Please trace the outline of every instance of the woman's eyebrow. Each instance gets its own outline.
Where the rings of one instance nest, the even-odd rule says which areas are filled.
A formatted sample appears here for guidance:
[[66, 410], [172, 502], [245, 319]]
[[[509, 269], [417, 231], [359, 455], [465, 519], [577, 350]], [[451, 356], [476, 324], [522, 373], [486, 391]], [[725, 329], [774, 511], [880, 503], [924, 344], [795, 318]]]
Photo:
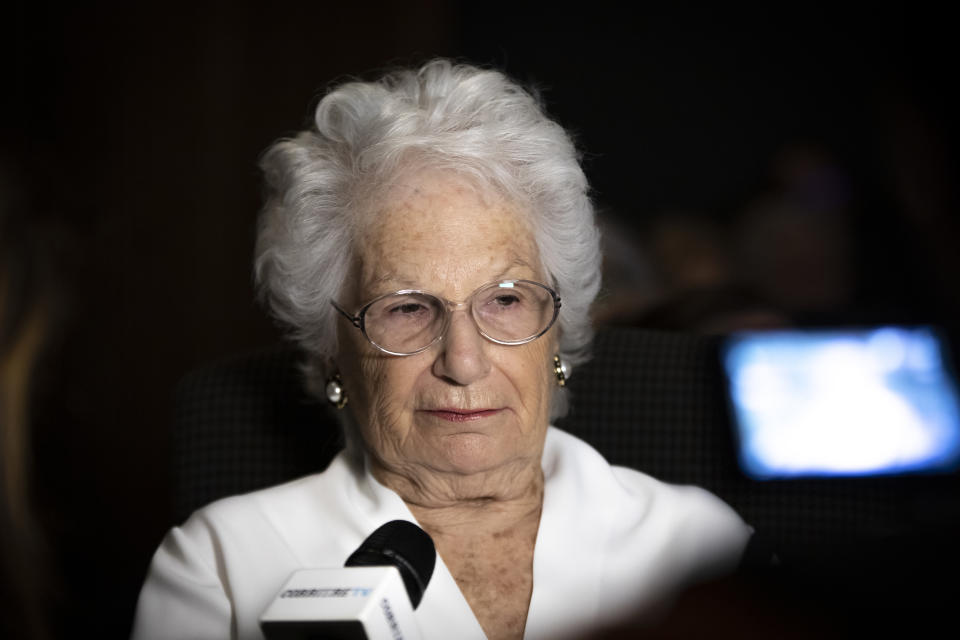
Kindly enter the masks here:
[[497, 275], [492, 278], [491, 281], [501, 280], [506, 279], [508, 274], [516, 268], [521, 267], [528, 269], [533, 274], [537, 274], [537, 269], [519, 256], [514, 256], [510, 264]]
[[[367, 282], [362, 283], [363, 289], [369, 292], [368, 297], [405, 289], [430, 290], [434, 288], [431, 283], [419, 281], [403, 277], [393, 269], [379, 275]], [[508, 279], [509, 274], [519, 267], [529, 270], [534, 275], [538, 271], [528, 262], [519, 256], [512, 256], [510, 262], [499, 272], [489, 278], [486, 282], [493, 282]]]
[[423, 284], [407, 278], [402, 277], [396, 271], [391, 270], [380, 274], [371, 280], [362, 282], [361, 285], [364, 290], [374, 292], [378, 295], [382, 293], [403, 289], [410, 289], [417, 288]]

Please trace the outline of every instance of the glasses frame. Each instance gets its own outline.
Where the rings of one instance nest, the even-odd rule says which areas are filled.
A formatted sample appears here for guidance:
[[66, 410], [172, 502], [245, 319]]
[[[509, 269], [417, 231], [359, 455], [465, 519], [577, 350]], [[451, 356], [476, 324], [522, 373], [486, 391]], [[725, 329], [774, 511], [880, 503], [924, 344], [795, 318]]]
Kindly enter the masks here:
[[[535, 281], [522, 279], [508, 279], [486, 283], [475, 290], [462, 302], [456, 303], [427, 290], [415, 289], [405, 289], [383, 294], [365, 303], [352, 315], [346, 311], [334, 300], [330, 300], [331, 305], [355, 327], [360, 330], [366, 340], [377, 349], [389, 355], [403, 357], [422, 353], [444, 338], [449, 328], [452, 313], [459, 308], [469, 305], [470, 315], [480, 335], [491, 342], [506, 346], [517, 346], [534, 341], [549, 331], [555, 323], [561, 307], [561, 298], [553, 288]], [[535, 335], [516, 341], [506, 341], [497, 339], [485, 333], [473, 312], [472, 302], [478, 293], [492, 287], [519, 283], [543, 288], [553, 298], [553, 315], [546, 327]], [[445, 310], [442, 326], [437, 336], [426, 345], [412, 352], [400, 352], [392, 351], [376, 343], [367, 333], [365, 323], [365, 316], [368, 309], [377, 302], [390, 296], [416, 294], [431, 296], [442, 302]]]

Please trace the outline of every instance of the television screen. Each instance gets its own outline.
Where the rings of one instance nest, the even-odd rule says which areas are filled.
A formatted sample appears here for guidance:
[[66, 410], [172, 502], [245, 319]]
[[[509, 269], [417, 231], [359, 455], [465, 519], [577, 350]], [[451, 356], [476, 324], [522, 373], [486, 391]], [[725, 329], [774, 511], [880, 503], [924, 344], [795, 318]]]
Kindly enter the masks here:
[[956, 384], [940, 334], [932, 328], [882, 327], [856, 330], [806, 330], [738, 333], [725, 338], [721, 351], [722, 365], [727, 379], [731, 412], [736, 433], [740, 466], [749, 477], [763, 479], [811, 476], [845, 476], [952, 471], [960, 464], [960, 411]]

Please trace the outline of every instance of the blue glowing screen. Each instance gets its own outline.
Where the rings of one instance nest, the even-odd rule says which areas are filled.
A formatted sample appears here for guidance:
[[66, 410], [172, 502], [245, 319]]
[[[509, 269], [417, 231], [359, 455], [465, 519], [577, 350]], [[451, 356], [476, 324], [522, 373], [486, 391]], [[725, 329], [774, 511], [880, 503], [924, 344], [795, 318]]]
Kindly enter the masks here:
[[731, 409], [738, 438], [740, 465], [747, 475], [759, 479], [811, 476], [844, 476], [946, 471], [955, 470], [960, 462], [960, 412], [956, 384], [950, 373], [938, 334], [930, 328], [885, 327], [854, 331], [783, 331], [734, 334], [725, 341], [721, 359], [729, 384]]

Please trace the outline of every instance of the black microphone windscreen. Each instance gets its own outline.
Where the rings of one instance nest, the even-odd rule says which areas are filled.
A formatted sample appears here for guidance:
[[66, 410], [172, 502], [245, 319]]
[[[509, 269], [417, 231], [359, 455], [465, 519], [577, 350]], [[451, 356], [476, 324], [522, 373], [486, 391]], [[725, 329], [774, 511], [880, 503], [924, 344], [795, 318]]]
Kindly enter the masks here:
[[397, 567], [402, 577], [413, 608], [418, 606], [435, 567], [436, 553], [433, 541], [425, 531], [411, 522], [400, 520], [394, 520], [383, 525], [373, 532], [347, 560], [344, 566], [376, 566], [391, 565]]

